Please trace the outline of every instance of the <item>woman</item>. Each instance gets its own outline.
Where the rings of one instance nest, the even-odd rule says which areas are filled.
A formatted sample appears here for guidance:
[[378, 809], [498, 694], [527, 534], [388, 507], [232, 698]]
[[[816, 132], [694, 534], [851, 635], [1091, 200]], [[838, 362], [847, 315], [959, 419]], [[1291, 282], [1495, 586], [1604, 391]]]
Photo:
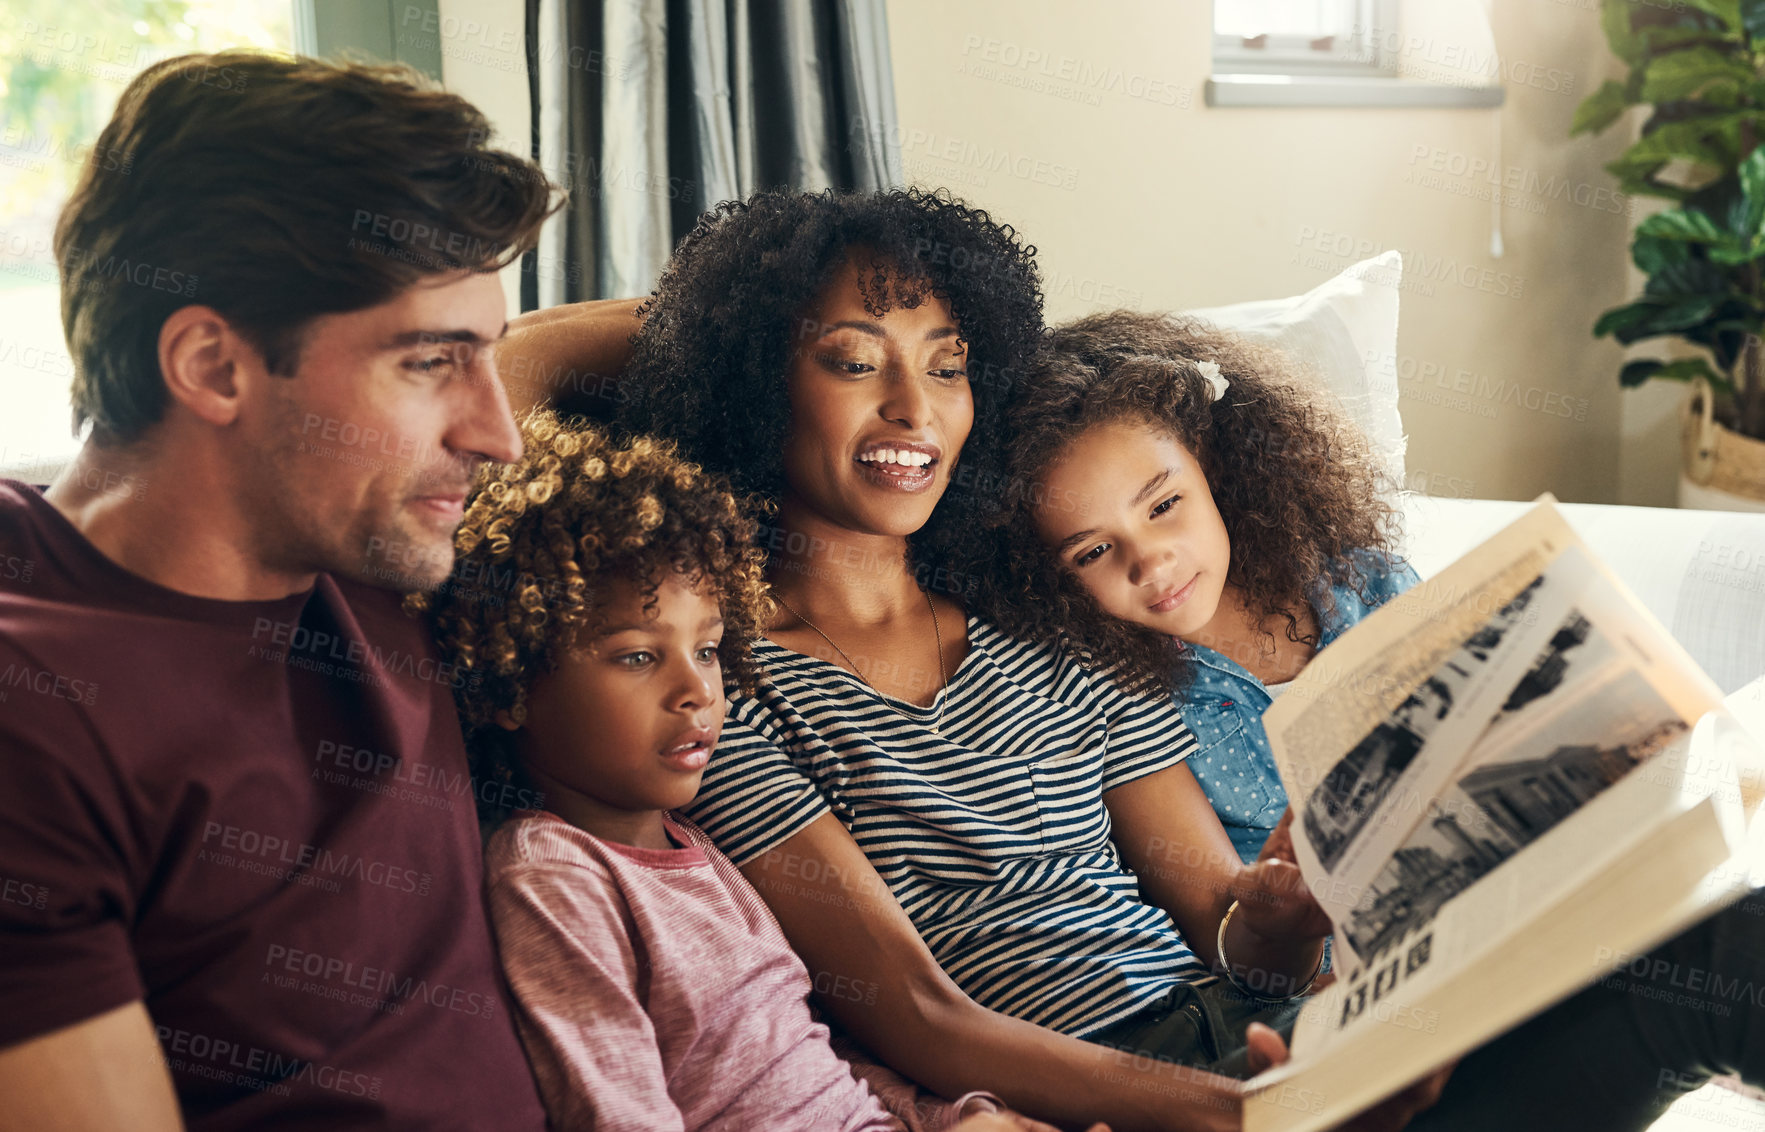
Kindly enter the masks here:
[[[1152, 1012], [1187, 1018], [1170, 994], [1208, 973], [1223, 914], [1238, 891], [1258, 893], [1230, 923], [1225, 943], [1240, 971], [1257, 968], [1296, 988], [1317, 968], [1323, 919], [1312, 905], [1284, 897], [1292, 866], [1272, 861], [1247, 874], [1181, 759], [1193, 744], [1170, 705], [1131, 699], [1056, 650], [1009, 640], [962, 608], [958, 545], [997, 504], [1000, 486], [979, 456], [999, 452], [1006, 395], [1040, 339], [1041, 310], [1032, 250], [987, 216], [941, 197], [910, 192], [861, 197], [767, 194], [709, 215], [683, 244], [649, 304], [616, 397], [626, 426], [673, 436], [686, 456], [726, 475], [776, 508], [763, 537], [780, 611], [759, 651], [771, 679], [762, 697], [738, 698], [700, 802], [692, 809], [767, 898], [840, 1023], [890, 1064], [947, 1096], [983, 1080], [1024, 1111], [1061, 1120], [1103, 1119], [1120, 1128], [1236, 1123], [1235, 1083], [1082, 1041]], [[945, 804], [889, 806], [916, 791], [915, 771], [936, 779]], [[831, 781], [815, 782], [791, 758], [817, 748]]]

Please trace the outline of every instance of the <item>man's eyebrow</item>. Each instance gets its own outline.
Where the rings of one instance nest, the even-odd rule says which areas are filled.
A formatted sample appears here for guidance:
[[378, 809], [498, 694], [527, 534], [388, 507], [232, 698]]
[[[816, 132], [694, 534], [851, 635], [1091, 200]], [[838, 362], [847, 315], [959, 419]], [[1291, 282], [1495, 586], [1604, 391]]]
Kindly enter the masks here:
[[386, 348], [394, 350], [416, 345], [427, 345], [449, 343], [481, 344], [502, 339], [507, 333], [509, 325], [505, 322], [495, 339], [488, 339], [471, 329], [458, 329], [444, 330], [422, 329], [407, 331], [399, 334], [389, 341]]
[[1132, 501], [1132, 505], [1138, 505], [1143, 503], [1156, 491], [1159, 486], [1170, 478], [1178, 470], [1173, 467], [1167, 467], [1162, 471], [1149, 478]]

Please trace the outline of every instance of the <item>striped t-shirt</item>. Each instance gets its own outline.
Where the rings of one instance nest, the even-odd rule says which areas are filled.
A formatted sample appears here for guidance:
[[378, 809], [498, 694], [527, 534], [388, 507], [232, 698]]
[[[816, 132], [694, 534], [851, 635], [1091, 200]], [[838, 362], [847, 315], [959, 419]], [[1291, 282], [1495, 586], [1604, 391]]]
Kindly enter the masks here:
[[746, 864], [789, 839], [825, 812], [836, 813], [899, 902], [942, 967], [969, 996], [984, 1007], [1081, 1037], [1154, 1003], [1176, 982], [1206, 973], [1165, 911], [1141, 900], [1137, 883], [1117, 854], [1102, 794], [1187, 758], [1196, 745], [1170, 699], [1134, 698], [1057, 647], [1012, 639], [984, 620], [968, 618], [969, 652], [933, 706], [921, 707], [882, 695], [842, 668], [762, 640], [754, 648], [765, 675], [758, 695], [732, 697], [727, 723], [689, 814], [737, 864]]

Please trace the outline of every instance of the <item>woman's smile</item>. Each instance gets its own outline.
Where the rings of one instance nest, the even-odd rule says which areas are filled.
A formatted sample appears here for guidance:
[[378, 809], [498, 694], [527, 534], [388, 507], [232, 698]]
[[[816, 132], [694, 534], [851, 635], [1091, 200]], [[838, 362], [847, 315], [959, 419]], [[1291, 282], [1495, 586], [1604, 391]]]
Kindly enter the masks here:
[[854, 458], [866, 482], [891, 490], [918, 492], [929, 489], [936, 480], [936, 469], [941, 459], [941, 450], [933, 444], [902, 439], [896, 440], [880, 439], [866, 443]]

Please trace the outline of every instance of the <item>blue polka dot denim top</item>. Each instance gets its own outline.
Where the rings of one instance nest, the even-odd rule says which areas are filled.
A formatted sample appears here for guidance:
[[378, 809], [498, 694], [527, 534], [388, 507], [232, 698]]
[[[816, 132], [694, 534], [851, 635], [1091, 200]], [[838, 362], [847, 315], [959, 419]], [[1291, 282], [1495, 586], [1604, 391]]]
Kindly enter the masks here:
[[[1273, 700], [1263, 683], [1236, 662], [1201, 644], [1185, 643], [1186, 655], [1193, 660], [1191, 681], [1176, 695], [1183, 719], [1199, 741], [1199, 749], [1186, 761], [1214, 807], [1242, 860], [1253, 861], [1288, 804], [1260, 717]], [[1342, 584], [1328, 587], [1335, 604], [1327, 614], [1320, 610], [1316, 596], [1311, 601], [1320, 626], [1320, 650], [1375, 609], [1417, 583], [1419, 577], [1408, 564], [1375, 551], [1355, 551], [1350, 559], [1365, 581], [1363, 590]]]

